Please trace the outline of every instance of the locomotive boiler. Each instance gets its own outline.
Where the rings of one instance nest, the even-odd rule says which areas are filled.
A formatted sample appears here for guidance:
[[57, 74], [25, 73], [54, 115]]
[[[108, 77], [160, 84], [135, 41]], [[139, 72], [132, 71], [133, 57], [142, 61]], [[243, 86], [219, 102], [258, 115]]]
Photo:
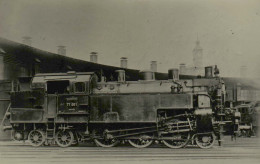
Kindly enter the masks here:
[[17, 140], [28, 140], [32, 146], [38, 146], [51, 144], [55, 143], [62, 147], [67, 147], [78, 142], [92, 140], [99, 146], [106, 147], [111, 147], [121, 143], [129, 142], [134, 147], [141, 148], [149, 146], [155, 141], [160, 142], [171, 148], [180, 148], [184, 147], [188, 144], [195, 144], [202, 148], [209, 148], [213, 146], [216, 136], [220, 141], [221, 126], [223, 122], [223, 104], [225, 101], [225, 86], [222, 79], [213, 75], [213, 69], [207, 69], [207, 76], [195, 79], [183, 80], [179, 80], [178, 70], [174, 69], [169, 70], [169, 80], [155, 80], [154, 72], [146, 71], [140, 73], [140, 80], [136, 81], [125, 81], [125, 75], [124, 70], [120, 70], [116, 71], [117, 77], [117, 81], [108, 81], [92, 72], [83, 72], [53, 73], [37, 74], [32, 78], [30, 90], [18, 90], [11, 93], [10, 120], [12, 127], [13, 138]]

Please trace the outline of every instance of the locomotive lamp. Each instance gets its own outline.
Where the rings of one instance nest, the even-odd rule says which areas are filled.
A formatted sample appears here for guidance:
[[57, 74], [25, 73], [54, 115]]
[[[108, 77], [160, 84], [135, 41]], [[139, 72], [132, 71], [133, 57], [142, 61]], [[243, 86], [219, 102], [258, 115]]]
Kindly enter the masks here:
[[219, 74], [219, 68], [218, 70], [217, 65], [215, 65], [214, 71], [214, 75], [217, 77]]

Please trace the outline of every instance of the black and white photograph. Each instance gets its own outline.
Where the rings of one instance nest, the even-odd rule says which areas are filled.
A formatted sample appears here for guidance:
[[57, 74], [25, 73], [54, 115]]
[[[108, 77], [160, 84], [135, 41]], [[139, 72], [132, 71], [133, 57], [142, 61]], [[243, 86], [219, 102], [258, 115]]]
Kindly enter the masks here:
[[0, 0], [0, 164], [84, 164], [88, 163], [101, 164], [165, 164], [259, 164], [260, 158], [260, 0], [40, 0]]

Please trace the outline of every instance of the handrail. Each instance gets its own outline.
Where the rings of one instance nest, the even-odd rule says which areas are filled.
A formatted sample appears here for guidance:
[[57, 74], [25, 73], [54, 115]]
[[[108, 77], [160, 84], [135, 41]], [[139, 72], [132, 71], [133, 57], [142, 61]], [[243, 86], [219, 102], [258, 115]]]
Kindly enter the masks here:
[[7, 116], [9, 112], [10, 106], [11, 108], [11, 103], [9, 103], [8, 107], [3, 118], [2, 123], [1, 121], [1, 126], [3, 126], [4, 121], [5, 121]]

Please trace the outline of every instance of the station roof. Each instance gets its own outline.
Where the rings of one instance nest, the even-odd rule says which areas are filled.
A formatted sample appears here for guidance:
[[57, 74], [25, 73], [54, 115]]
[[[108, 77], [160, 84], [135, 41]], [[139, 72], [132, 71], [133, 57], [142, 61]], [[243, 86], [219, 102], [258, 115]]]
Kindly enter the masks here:
[[[71, 71], [82, 72], [94, 72], [104, 75], [109, 80], [111, 77], [115, 78], [115, 70], [125, 70], [126, 74], [126, 80], [131, 81], [135, 81], [139, 79], [139, 74], [140, 70], [134, 69], [129, 69], [118, 67], [101, 64], [91, 62], [78, 59], [49, 52], [36, 48], [19, 43], [0, 37], [0, 53], [5, 56], [5, 62], [11, 63], [19, 66], [30, 67], [35, 64], [36, 64], [40, 67], [41, 73], [54, 73]], [[245, 88], [250, 89], [260, 89], [260, 85], [257, 80], [244, 78], [236, 78], [224, 77], [225, 84], [230, 87], [238, 84]], [[155, 72], [156, 79], [161, 80], [168, 80], [168, 74], [166, 73]], [[192, 79], [197, 78], [197, 76], [187, 75], [180, 75], [180, 79]]]
[[[134, 81], [139, 79], [139, 70], [135, 69], [129, 69], [118, 67], [101, 64], [91, 62], [78, 59], [49, 52], [43, 50], [12, 41], [5, 39], [0, 37], [0, 48], [2, 49], [0, 53], [5, 56], [5, 62], [11, 63], [17, 65], [27, 67], [31, 66], [32, 64], [36, 64], [39, 66], [42, 73], [54, 73], [71, 71], [82, 72], [92, 72], [101, 73], [109, 79], [111, 76], [115, 76], [115, 70], [125, 70], [126, 74], [126, 80]], [[168, 79], [168, 73], [162, 73], [156, 72], [155, 75], [157, 79], [164, 80]], [[190, 78], [193, 76], [181, 75], [181, 77], [186, 78]]]
[[28, 67], [32, 64], [36, 64], [39, 66], [42, 73], [54, 73], [71, 71], [82, 72], [99, 72], [108, 77], [117, 70], [125, 70], [128, 79], [133, 80], [138, 79], [139, 70], [131, 69], [127, 69], [119, 67], [112, 66], [95, 63], [74, 58], [53, 53], [45, 51], [29, 46], [2, 38], [0, 38], [0, 47], [4, 52], [0, 53], [5, 56], [5, 62], [6, 62], [21, 66]]

